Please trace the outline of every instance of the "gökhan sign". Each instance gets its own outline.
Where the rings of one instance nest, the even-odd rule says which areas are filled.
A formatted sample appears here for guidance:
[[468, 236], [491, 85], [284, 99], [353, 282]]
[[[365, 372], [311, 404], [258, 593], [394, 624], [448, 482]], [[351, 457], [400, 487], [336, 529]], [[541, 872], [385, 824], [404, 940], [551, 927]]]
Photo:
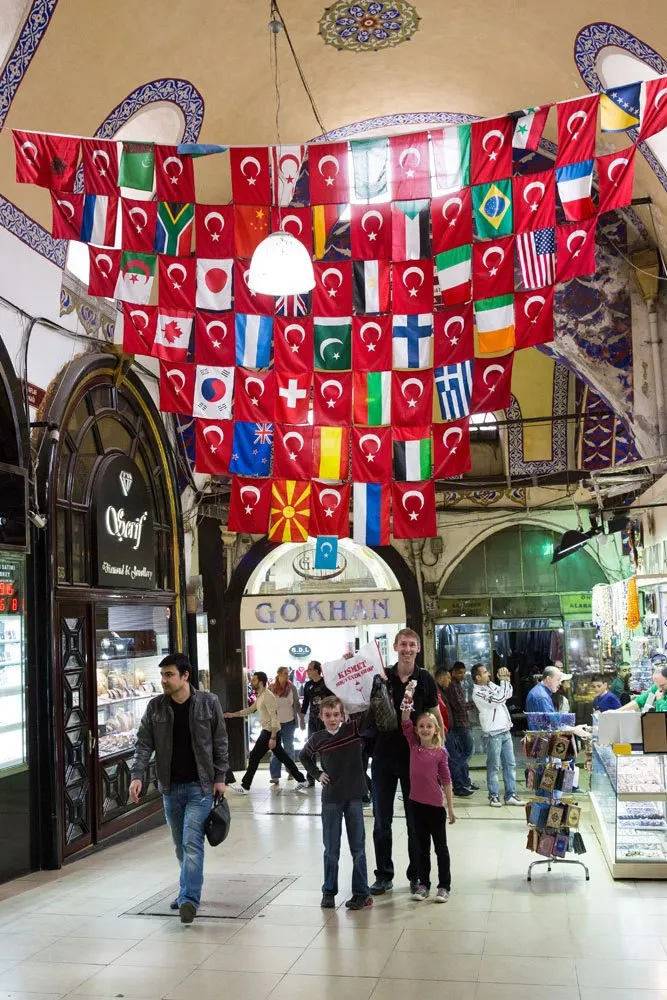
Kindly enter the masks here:
[[299, 627], [328, 627], [332, 626], [393, 623], [405, 623], [405, 603], [401, 591], [371, 591], [346, 593], [341, 591], [327, 593], [288, 595], [243, 596], [241, 604], [241, 629], [269, 629]]
[[94, 494], [94, 505], [96, 524], [96, 566], [98, 586], [140, 589], [155, 589], [155, 540], [153, 507], [148, 488], [138, 467], [128, 456], [114, 455], [104, 463], [95, 481]]

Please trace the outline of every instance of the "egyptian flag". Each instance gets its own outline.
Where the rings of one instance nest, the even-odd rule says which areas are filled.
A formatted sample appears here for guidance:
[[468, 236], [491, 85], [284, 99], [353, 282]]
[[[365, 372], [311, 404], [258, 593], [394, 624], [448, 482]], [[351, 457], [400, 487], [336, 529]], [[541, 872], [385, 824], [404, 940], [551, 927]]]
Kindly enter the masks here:
[[392, 203], [392, 260], [397, 261], [406, 261], [423, 259], [431, 256], [430, 221], [430, 202], [427, 198], [422, 200], [396, 202]]
[[354, 313], [359, 314], [370, 314], [385, 313], [390, 310], [390, 265], [388, 261], [380, 260], [353, 261], [353, 293]]

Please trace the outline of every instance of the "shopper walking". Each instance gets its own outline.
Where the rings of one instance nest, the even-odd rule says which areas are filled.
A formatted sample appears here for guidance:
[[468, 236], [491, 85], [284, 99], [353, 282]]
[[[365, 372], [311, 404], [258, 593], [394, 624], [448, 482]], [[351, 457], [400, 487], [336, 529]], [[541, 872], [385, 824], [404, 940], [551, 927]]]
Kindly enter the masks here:
[[470, 797], [476, 789], [472, 787], [469, 771], [469, 761], [473, 751], [473, 741], [471, 725], [469, 721], [466, 695], [463, 685], [466, 674], [466, 668], [463, 662], [457, 660], [452, 667], [450, 674], [451, 679], [448, 684], [445, 678], [441, 678], [440, 683], [444, 688], [444, 694], [450, 722], [450, 727], [446, 735], [446, 746], [449, 756], [449, 763], [452, 779], [454, 795], [462, 797]]
[[[302, 717], [307, 717], [307, 733], [308, 739], [317, 732], [324, 728], [320, 718], [320, 705], [323, 698], [332, 696], [332, 692], [327, 688], [322, 676], [322, 668], [320, 662], [313, 660], [308, 665], [307, 672], [308, 680], [304, 686], [301, 713]], [[314, 787], [314, 781], [309, 775], [308, 783], [310, 787]]]
[[[289, 671], [287, 667], [280, 667], [277, 672], [275, 680], [270, 689], [276, 697], [282, 747], [291, 760], [295, 761], [294, 740], [297, 723], [303, 725], [298, 694], [296, 688], [289, 678]], [[270, 782], [278, 786], [281, 774], [281, 762], [273, 752], [270, 763]], [[292, 775], [288, 775], [288, 780], [293, 780]]]
[[232, 790], [238, 794], [248, 794], [258, 766], [268, 750], [272, 750], [279, 761], [298, 784], [297, 789], [305, 788], [305, 778], [296, 765], [284, 751], [281, 741], [281, 726], [278, 715], [278, 708], [276, 696], [268, 687], [268, 679], [266, 673], [258, 671], [252, 675], [251, 684], [256, 696], [254, 704], [242, 710], [224, 713], [225, 718], [247, 717], [257, 711], [261, 727], [261, 731], [250, 753], [246, 771], [239, 785], [233, 785]]
[[511, 732], [512, 722], [506, 703], [512, 697], [513, 689], [509, 680], [510, 674], [508, 668], [500, 668], [498, 672], [499, 685], [491, 682], [489, 670], [483, 664], [474, 664], [471, 672], [474, 685], [473, 696], [474, 703], [478, 710], [487, 756], [487, 785], [490, 807], [500, 807], [498, 773], [502, 767], [504, 790], [504, 801], [506, 805], [520, 806], [524, 804], [516, 794], [515, 758]]
[[192, 923], [200, 904], [203, 879], [204, 853], [204, 823], [211, 809], [214, 795], [224, 795], [228, 758], [227, 732], [220, 703], [216, 695], [193, 688], [190, 683], [191, 665], [184, 653], [167, 655], [160, 663], [161, 682], [164, 693], [150, 700], [139, 727], [131, 767], [130, 800], [138, 803], [151, 757], [155, 754], [159, 789], [162, 793], [166, 819], [169, 826], [180, 868], [179, 894], [170, 906], [179, 910], [181, 922]]

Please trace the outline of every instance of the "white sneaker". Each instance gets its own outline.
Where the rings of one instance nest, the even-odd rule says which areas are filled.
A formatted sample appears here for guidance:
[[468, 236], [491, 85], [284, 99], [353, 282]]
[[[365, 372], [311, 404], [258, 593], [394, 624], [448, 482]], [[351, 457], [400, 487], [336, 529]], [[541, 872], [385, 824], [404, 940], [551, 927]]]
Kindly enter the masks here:
[[508, 799], [505, 800], [505, 805], [514, 806], [524, 806], [525, 804], [517, 795], [513, 795]]
[[436, 894], [434, 898], [434, 903], [445, 903], [449, 900], [450, 892], [443, 888], [438, 888]]
[[240, 784], [235, 783], [229, 786], [234, 793], [241, 795], [248, 795], [250, 791]]
[[279, 778], [275, 777], [271, 777], [270, 780], [270, 784], [272, 785], [279, 786], [280, 780]]
[[489, 796], [489, 804], [491, 807], [500, 808], [501, 804], [498, 796]]
[[307, 781], [299, 781], [295, 783], [294, 791], [301, 792], [308, 792], [309, 786]]

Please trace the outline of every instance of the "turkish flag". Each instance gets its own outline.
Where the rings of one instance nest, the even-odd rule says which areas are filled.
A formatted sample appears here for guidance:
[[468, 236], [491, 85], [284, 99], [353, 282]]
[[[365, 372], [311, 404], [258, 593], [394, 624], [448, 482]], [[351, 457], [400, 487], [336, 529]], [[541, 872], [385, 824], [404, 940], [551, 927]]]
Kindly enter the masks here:
[[233, 437], [233, 420], [210, 420], [198, 418], [194, 421], [195, 427], [195, 472], [217, 475], [228, 475]]
[[348, 372], [315, 372], [313, 386], [313, 417], [315, 425], [342, 426], [347, 426], [351, 424], [352, 405], [352, 371]]
[[514, 235], [498, 239], [473, 243], [473, 261], [472, 265], [473, 281], [473, 296], [476, 300], [514, 293]]
[[473, 122], [471, 128], [471, 184], [475, 185], [512, 177], [512, 142], [515, 122], [508, 116], [493, 119]]
[[632, 201], [635, 165], [636, 146], [633, 145], [622, 150], [601, 156], [596, 158], [598, 174], [599, 196], [599, 214], [630, 205]]
[[140, 306], [128, 303], [123, 303], [123, 351], [128, 354], [151, 355], [157, 329], [158, 306]]
[[268, 531], [272, 481], [268, 479], [255, 479], [232, 476], [232, 486], [230, 498], [228, 520], [228, 529], [237, 533], [265, 535]]
[[311, 205], [335, 204], [350, 201], [349, 148], [346, 142], [309, 145], [308, 152]]
[[83, 215], [84, 194], [77, 194], [51, 191], [52, 211], [52, 234], [54, 238], [80, 240]]
[[193, 163], [191, 155], [179, 154], [176, 146], [156, 144], [154, 148], [155, 158], [156, 196], [158, 201], [193, 203], [196, 202]]
[[392, 371], [392, 401], [391, 405], [392, 423], [397, 426], [408, 427], [418, 425], [422, 426], [431, 423], [433, 414], [433, 370], [428, 370]]
[[434, 304], [434, 270], [433, 259], [429, 259], [392, 263], [392, 274], [393, 308], [394, 314], [415, 314], [432, 313]]
[[392, 427], [352, 427], [352, 481], [357, 482], [390, 483], [392, 478]]
[[392, 484], [393, 537], [397, 539], [406, 538], [420, 538], [435, 537], [437, 533], [434, 480], [430, 479], [418, 482], [396, 482]]
[[312, 372], [314, 364], [314, 335], [312, 317], [276, 317], [274, 321], [274, 366], [276, 371], [287, 372]]
[[597, 116], [599, 101], [599, 93], [557, 104], [558, 144], [555, 163], [557, 167], [588, 160], [594, 158], [597, 127]]
[[433, 425], [434, 465], [433, 474], [435, 479], [449, 478], [460, 475], [470, 471], [472, 467], [470, 446], [469, 417], [454, 421]]
[[230, 161], [233, 203], [243, 205], [257, 205], [264, 206], [271, 203], [271, 182], [269, 164], [269, 147], [230, 147]]
[[196, 369], [194, 364], [181, 363], [161, 360], [159, 363], [160, 367], [159, 396], [159, 410], [164, 413], [192, 414], [193, 409]]
[[287, 208], [272, 207], [271, 212], [271, 233], [282, 231], [296, 238], [305, 248], [308, 252], [309, 256], [313, 256], [312, 209], [308, 207], [296, 208], [291, 206]]
[[252, 205], [234, 204], [234, 232], [236, 256], [243, 258], [250, 259], [258, 245], [269, 235], [269, 210], [267, 206], [259, 207]]
[[660, 132], [667, 127], [667, 82], [663, 77], [645, 81], [643, 85], [644, 89], [644, 98], [639, 135], [639, 140], [644, 140]]
[[217, 367], [230, 367], [235, 365], [235, 318], [233, 312], [210, 312], [197, 309], [195, 327], [195, 356], [196, 364]]
[[234, 234], [234, 206], [228, 205], [195, 204], [195, 224], [196, 256], [204, 258], [230, 258], [234, 256], [235, 249]]
[[465, 188], [432, 199], [431, 206], [432, 235], [434, 255], [462, 245], [472, 243], [473, 236], [472, 217], [471, 188]]
[[97, 296], [109, 298], [115, 298], [115, 291], [120, 269], [121, 249], [105, 249], [89, 246], [89, 278], [88, 291], [91, 296]]
[[196, 289], [196, 258], [180, 258], [162, 255], [158, 255], [158, 302], [161, 309], [179, 308], [189, 310], [194, 309]]
[[236, 367], [234, 382], [234, 416], [236, 420], [254, 422], [272, 422], [274, 418], [275, 394], [275, 373], [271, 371], [261, 371], [240, 367]]
[[556, 217], [556, 195], [555, 174], [553, 170], [522, 176], [515, 176], [512, 181], [512, 201], [514, 228], [515, 233], [523, 233], [554, 226]]
[[485, 413], [502, 409], [509, 407], [511, 399], [511, 381], [514, 353], [491, 359], [476, 359], [473, 368], [473, 380], [470, 410], [471, 414]]
[[590, 219], [563, 225], [557, 227], [556, 282], [563, 282], [577, 277], [595, 274], [596, 270], [595, 251], [596, 217]]
[[248, 285], [250, 262], [239, 260], [234, 261], [233, 276], [234, 304], [235, 311], [242, 314], [273, 316], [275, 303], [274, 297], [252, 291]]
[[550, 286], [536, 291], [521, 292], [515, 295], [515, 349], [517, 350], [552, 342], [554, 338], [554, 287]]
[[49, 188], [53, 191], [70, 192], [74, 190], [81, 140], [77, 138], [30, 132], [13, 131], [16, 159], [16, 183], [29, 183]]
[[429, 198], [431, 193], [428, 132], [395, 135], [389, 138], [389, 155], [391, 167], [390, 176], [391, 200], [411, 200]]
[[392, 370], [392, 316], [378, 316], [354, 316], [352, 320], [352, 369], [360, 372], [383, 371]]
[[144, 253], [152, 253], [154, 248], [157, 214], [157, 203], [153, 201], [142, 201], [126, 198], [121, 198], [121, 248]]
[[305, 424], [308, 420], [312, 372], [276, 372], [275, 389], [275, 422], [286, 423]]
[[392, 222], [391, 207], [389, 203], [370, 205], [364, 204], [351, 206], [350, 234], [352, 258], [360, 260], [390, 260], [392, 256]]
[[324, 317], [346, 317], [352, 315], [352, 267], [350, 261], [338, 262], [334, 264], [319, 261], [314, 263], [315, 279], [316, 283], [313, 293], [313, 315]]
[[276, 478], [308, 480], [312, 473], [312, 450], [313, 428], [308, 424], [274, 424], [273, 474]]
[[115, 140], [94, 139], [82, 139], [83, 185], [85, 193], [105, 195], [113, 197], [118, 196], [118, 175], [119, 167], [118, 144]]
[[463, 362], [474, 358], [474, 336], [473, 303], [471, 302], [459, 306], [449, 307], [442, 311], [434, 313], [434, 367], [440, 367]]
[[349, 536], [350, 483], [335, 485], [330, 483], [313, 480], [311, 484], [311, 494], [310, 498], [311, 506], [309, 530], [311, 537], [326, 535], [336, 536], [341, 539]]

